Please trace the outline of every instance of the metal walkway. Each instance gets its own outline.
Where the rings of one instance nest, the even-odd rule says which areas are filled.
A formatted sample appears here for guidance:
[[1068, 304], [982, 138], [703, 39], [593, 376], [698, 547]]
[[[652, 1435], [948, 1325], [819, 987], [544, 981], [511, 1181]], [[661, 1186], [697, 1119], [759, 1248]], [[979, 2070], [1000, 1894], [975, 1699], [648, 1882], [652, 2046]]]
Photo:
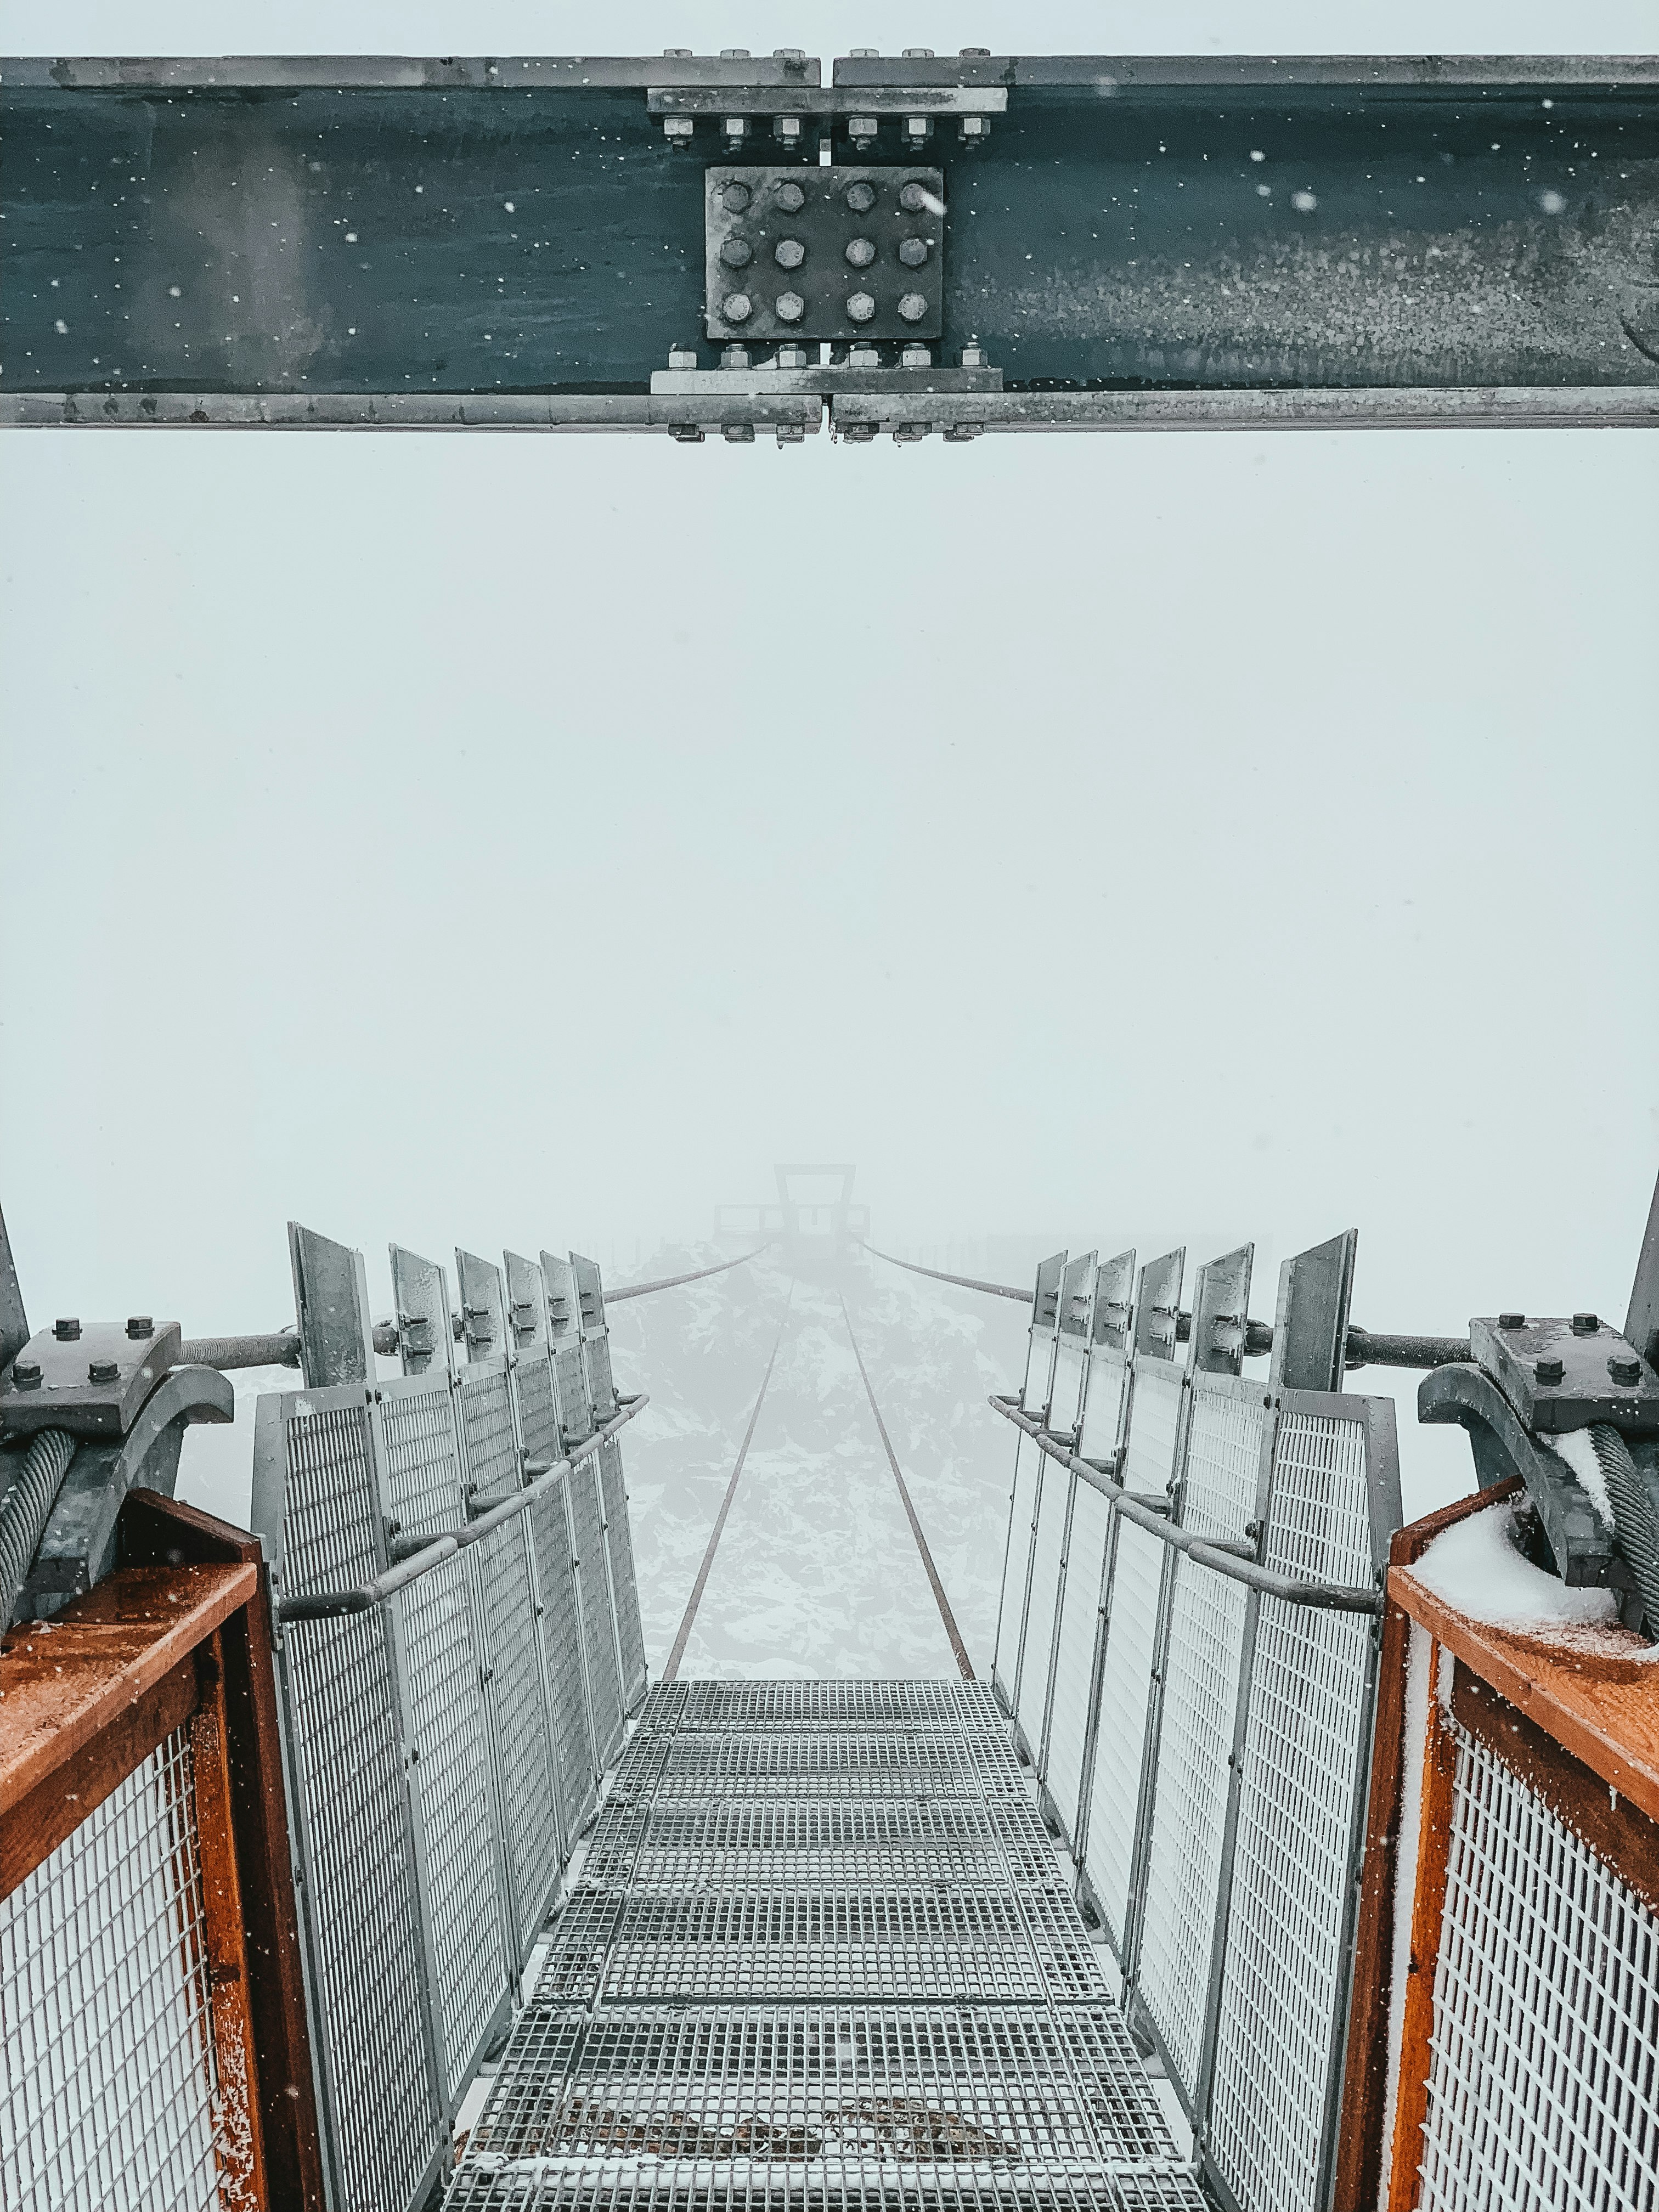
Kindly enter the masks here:
[[446, 2202], [447, 2207], [791, 2208], [1088, 2208], [1200, 2212], [1205, 2201], [1176, 2149], [1068, 1889], [1066, 1867], [1039, 1818], [988, 1685], [975, 1680], [684, 1681], [653, 1691], [625, 1751]]

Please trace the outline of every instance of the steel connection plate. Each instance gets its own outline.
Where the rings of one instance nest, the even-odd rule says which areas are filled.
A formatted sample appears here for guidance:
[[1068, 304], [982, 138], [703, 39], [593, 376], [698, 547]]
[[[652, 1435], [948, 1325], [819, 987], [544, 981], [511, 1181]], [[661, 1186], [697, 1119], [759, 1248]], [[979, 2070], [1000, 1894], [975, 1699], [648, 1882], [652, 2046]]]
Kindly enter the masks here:
[[942, 330], [945, 182], [939, 168], [841, 166], [827, 168], [795, 165], [775, 167], [711, 167], [705, 177], [708, 337], [737, 342], [867, 340], [880, 343], [937, 339]]

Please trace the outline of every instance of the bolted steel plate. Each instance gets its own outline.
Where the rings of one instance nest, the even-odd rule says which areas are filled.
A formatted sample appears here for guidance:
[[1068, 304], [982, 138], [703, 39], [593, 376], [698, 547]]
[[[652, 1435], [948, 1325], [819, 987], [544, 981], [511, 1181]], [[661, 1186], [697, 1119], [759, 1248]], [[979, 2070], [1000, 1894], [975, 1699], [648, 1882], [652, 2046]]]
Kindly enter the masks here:
[[791, 339], [894, 342], [936, 339], [942, 329], [944, 179], [938, 167], [712, 167], [706, 172], [707, 331], [711, 339], [774, 344]]

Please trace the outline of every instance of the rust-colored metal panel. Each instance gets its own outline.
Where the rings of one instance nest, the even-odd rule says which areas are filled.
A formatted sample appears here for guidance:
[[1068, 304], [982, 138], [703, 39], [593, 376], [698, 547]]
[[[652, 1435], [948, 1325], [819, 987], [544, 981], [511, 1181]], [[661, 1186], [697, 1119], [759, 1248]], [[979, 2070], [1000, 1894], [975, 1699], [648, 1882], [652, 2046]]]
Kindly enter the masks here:
[[[1455, 1771], [1455, 1742], [1431, 1686], [1425, 1747], [1416, 1886], [1403, 2015], [1389, 2203], [1390, 2212], [1407, 2212], [1417, 2202], [1418, 2150], [1426, 2106], [1434, 2002], [1434, 1966], [1438, 1954], [1445, 1900]], [[1440, 1656], [1437, 1647], [1431, 1647], [1431, 1684], [1434, 1684]]]

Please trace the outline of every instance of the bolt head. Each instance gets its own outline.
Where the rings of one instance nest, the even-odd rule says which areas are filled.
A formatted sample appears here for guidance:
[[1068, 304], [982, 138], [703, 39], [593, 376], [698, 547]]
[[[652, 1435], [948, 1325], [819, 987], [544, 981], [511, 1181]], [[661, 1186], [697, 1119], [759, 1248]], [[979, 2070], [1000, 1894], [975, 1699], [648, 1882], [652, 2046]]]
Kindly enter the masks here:
[[[775, 366], [781, 369], [794, 370], [804, 369], [809, 366], [805, 348], [792, 343], [784, 343], [777, 349]], [[778, 313], [782, 313], [782, 304], [781, 301], [778, 304]], [[797, 295], [787, 295], [783, 297], [792, 299]]]
[[981, 425], [974, 423], [959, 423], [947, 426], [942, 433], [945, 442], [970, 442], [980, 434]]
[[668, 357], [668, 365], [671, 369], [694, 370], [698, 367], [698, 357], [695, 349], [680, 346], [671, 347]]
[[848, 366], [856, 368], [875, 368], [880, 366], [878, 349], [869, 343], [855, 343], [848, 349]]
[[899, 195], [899, 203], [902, 209], [909, 213], [926, 211], [928, 196], [924, 187], [919, 183], [912, 181], [902, 187]]
[[775, 203], [784, 212], [797, 213], [805, 204], [805, 196], [803, 187], [792, 181], [786, 181], [777, 185], [775, 195]]
[[747, 209], [750, 204], [752, 195], [748, 186], [740, 182], [733, 181], [725, 186], [721, 194], [722, 205], [730, 212], [739, 213]]
[[747, 369], [750, 365], [750, 356], [747, 349], [741, 345], [729, 345], [723, 349], [721, 356], [721, 368], [728, 369]]
[[1541, 1358], [1535, 1363], [1534, 1371], [1537, 1382], [1545, 1387], [1556, 1387], [1561, 1383], [1564, 1376], [1564, 1362], [1559, 1358]]
[[665, 138], [672, 143], [689, 143], [694, 137], [694, 118], [689, 116], [670, 115], [664, 118], [664, 131]]
[[844, 441], [849, 442], [872, 442], [876, 435], [877, 427], [876, 423], [861, 422], [847, 424], [840, 430], [840, 434]]
[[723, 119], [722, 126], [723, 135], [729, 143], [738, 143], [749, 134], [749, 119], [744, 116], [728, 116]]
[[1601, 1325], [1598, 1315], [1591, 1311], [1577, 1311], [1572, 1316], [1571, 1323], [1572, 1331], [1575, 1335], [1588, 1335], [1595, 1334]]
[[988, 47], [971, 46], [958, 50], [960, 58], [988, 58], [991, 51]]
[[918, 442], [927, 438], [931, 426], [925, 422], [913, 422], [897, 423], [893, 433], [895, 442]]
[[1517, 1330], [1525, 1326], [1525, 1316], [1523, 1313], [1511, 1311], [1502, 1313], [1498, 1316], [1498, 1327], [1505, 1330]]
[[748, 319], [752, 313], [753, 304], [750, 295], [740, 291], [727, 295], [721, 304], [720, 313], [723, 319], [733, 323], [742, 323]]
[[988, 365], [986, 349], [980, 343], [974, 343], [963, 346], [960, 352], [960, 365], [964, 368], [981, 368]]
[[735, 269], [747, 265], [753, 259], [753, 247], [748, 241], [741, 237], [732, 236], [727, 238], [721, 246], [720, 258], [722, 263], [728, 267]]
[[912, 236], [902, 240], [898, 249], [899, 258], [905, 266], [915, 269], [922, 266], [927, 259], [929, 252], [928, 241], [918, 236]]
[[77, 1317], [60, 1317], [54, 1322], [54, 1337], [58, 1341], [64, 1342], [77, 1340], [82, 1334], [82, 1324]]
[[692, 443], [700, 443], [704, 441], [704, 433], [698, 424], [689, 422], [679, 422], [670, 425], [670, 434], [674, 442]]
[[958, 135], [960, 141], [965, 143], [985, 141], [990, 134], [990, 118], [980, 115], [969, 115], [959, 118]]
[[796, 115], [782, 115], [774, 118], [773, 131], [775, 137], [784, 143], [798, 143], [801, 137], [803, 128], [802, 118]]
[[876, 258], [877, 250], [872, 241], [864, 237], [855, 237], [848, 241], [845, 248], [845, 258], [852, 267], [861, 269], [870, 266]]
[[778, 266], [790, 270], [799, 267], [805, 258], [805, 248], [802, 240], [791, 237], [779, 240], [775, 249], [774, 258]]
[[913, 343], [903, 346], [901, 357], [902, 366], [907, 368], [926, 368], [932, 365], [932, 349], [925, 345]]
[[[799, 322], [805, 313], [805, 301], [803, 296], [794, 291], [787, 291], [778, 296], [775, 303], [775, 312], [779, 319], [787, 324]], [[796, 365], [805, 367], [804, 360]]]
[[118, 1364], [113, 1359], [94, 1359], [88, 1364], [88, 1380], [96, 1384], [106, 1384], [115, 1382], [118, 1376]]
[[924, 46], [902, 49], [902, 58], [933, 58], [934, 50]]
[[845, 204], [849, 210], [855, 213], [866, 213], [875, 204], [877, 195], [874, 187], [866, 181], [858, 181], [849, 187], [845, 196]]
[[1609, 1375], [1613, 1382], [1622, 1387], [1633, 1387], [1640, 1384], [1641, 1378], [1641, 1368], [1639, 1360], [1634, 1357], [1613, 1355], [1608, 1360]]
[[746, 422], [728, 422], [723, 426], [723, 435], [726, 441], [738, 443], [750, 443], [754, 441], [755, 433], [754, 424]]
[[663, 58], [692, 58], [693, 50], [689, 48], [677, 47], [671, 47], [663, 50]]
[[127, 1338], [136, 1340], [146, 1339], [155, 1333], [153, 1317], [149, 1316], [135, 1316], [128, 1318], [125, 1327]]
[[914, 115], [904, 118], [902, 126], [902, 136], [907, 143], [920, 143], [924, 142], [932, 136], [933, 124], [931, 118]]
[[847, 313], [848, 319], [856, 324], [862, 324], [873, 319], [877, 311], [876, 302], [873, 297], [866, 292], [860, 291], [852, 295], [847, 301]]
[[898, 303], [898, 312], [902, 319], [913, 323], [921, 321], [927, 314], [927, 301], [922, 295], [912, 292], [902, 295]]
[[41, 1370], [38, 1362], [19, 1359], [13, 1364], [12, 1377], [15, 1387], [19, 1389], [32, 1389], [39, 1387], [41, 1380]]

